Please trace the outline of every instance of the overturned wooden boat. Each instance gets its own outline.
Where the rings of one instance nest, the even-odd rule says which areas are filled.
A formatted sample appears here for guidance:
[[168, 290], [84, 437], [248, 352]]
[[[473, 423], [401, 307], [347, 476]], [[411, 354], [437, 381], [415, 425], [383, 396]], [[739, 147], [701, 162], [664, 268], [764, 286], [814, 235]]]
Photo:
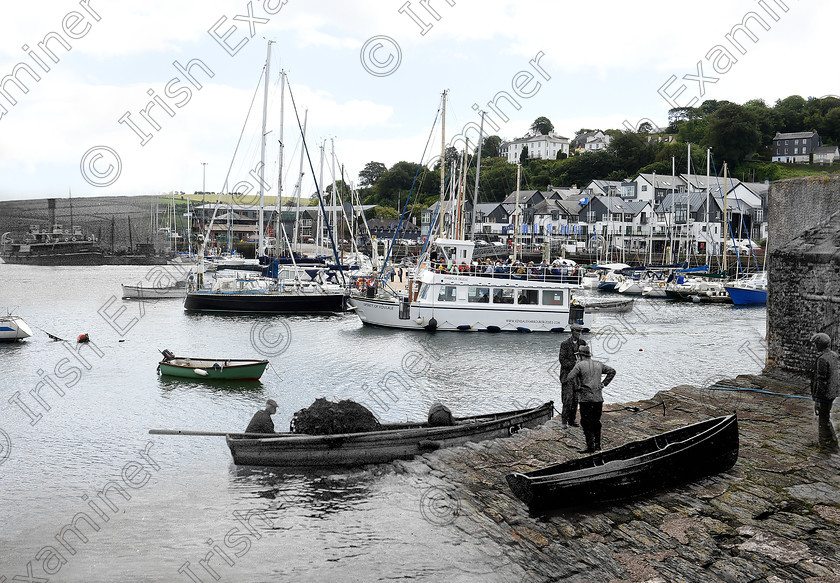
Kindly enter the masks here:
[[235, 464], [244, 465], [299, 467], [326, 466], [347, 466], [388, 462], [398, 459], [408, 459], [427, 452], [484, 440], [509, 436], [524, 428], [538, 427], [550, 419], [553, 413], [553, 402], [547, 402], [540, 407], [454, 419], [454, 425], [432, 427], [423, 422], [382, 425], [381, 431], [327, 435], [313, 435], [286, 433], [264, 438], [245, 438], [231, 434], [226, 438]]
[[267, 360], [239, 359], [222, 359], [183, 357], [176, 356], [167, 350], [162, 351], [164, 358], [158, 365], [158, 370], [161, 375], [165, 375], [191, 379], [214, 380], [259, 380], [270, 361]]
[[649, 438], [574, 460], [525, 473], [513, 473], [506, 476], [509, 486], [515, 495], [533, 510], [544, 509], [623, 499], [646, 493], [667, 486], [715, 474], [731, 468], [737, 462], [739, 447], [738, 425], [736, 414], [711, 419], [680, 428]]
[[635, 298], [612, 298], [598, 299], [589, 298], [578, 300], [580, 304], [584, 306], [585, 310], [593, 313], [597, 312], [608, 313], [619, 313], [628, 312], [632, 310], [635, 302]]

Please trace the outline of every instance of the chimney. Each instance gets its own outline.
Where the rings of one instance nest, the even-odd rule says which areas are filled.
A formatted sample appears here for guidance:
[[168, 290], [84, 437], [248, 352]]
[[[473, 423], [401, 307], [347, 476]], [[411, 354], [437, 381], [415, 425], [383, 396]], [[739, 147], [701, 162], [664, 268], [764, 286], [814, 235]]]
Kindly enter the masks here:
[[48, 228], [50, 232], [51, 232], [55, 223], [55, 219], [56, 199], [52, 198], [47, 200], [48, 205], [49, 217], [49, 223]]

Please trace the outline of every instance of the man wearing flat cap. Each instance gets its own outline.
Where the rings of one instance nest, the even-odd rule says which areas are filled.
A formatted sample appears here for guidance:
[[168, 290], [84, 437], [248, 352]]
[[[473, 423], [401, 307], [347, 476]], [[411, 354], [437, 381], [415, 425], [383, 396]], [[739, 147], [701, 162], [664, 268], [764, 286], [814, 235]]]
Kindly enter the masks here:
[[276, 402], [272, 399], [266, 400], [266, 408], [255, 413], [247, 427], [244, 433], [275, 433], [274, 426], [271, 416], [277, 412], [278, 406]]
[[818, 354], [814, 367], [811, 386], [811, 392], [815, 405], [815, 413], [818, 419], [818, 435], [820, 448], [834, 452], [838, 451], [838, 442], [835, 431], [831, 423], [830, 414], [833, 403], [840, 393], [840, 361], [837, 353], [830, 349], [831, 339], [826, 333], [816, 333], [811, 338], [811, 342]]
[[[577, 363], [568, 376], [568, 380], [579, 380], [575, 390], [577, 395], [581, 414], [581, 424], [586, 442], [586, 448], [578, 451], [580, 453], [593, 453], [601, 449], [601, 419], [603, 403], [602, 389], [612, 381], [616, 373], [614, 369], [604, 363], [591, 359], [591, 350], [589, 346], [581, 346], [579, 352], [581, 360]], [[602, 374], [606, 376], [602, 383]]]
[[588, 344], [580, 337], [583, 327], [578, 324], [571, 324], [571, 336], [560, 345], [559, 360], [561, 367], [560, 379], [562, 386], [561, 394], [562, 402], [562, 409], [561, 418], [563, 427], [569, 426], [578, 427], [576, 420], [578, 404], [575, 389], [577, 380], [568, 380], [568, 375], [577, 363], [579, 348]]

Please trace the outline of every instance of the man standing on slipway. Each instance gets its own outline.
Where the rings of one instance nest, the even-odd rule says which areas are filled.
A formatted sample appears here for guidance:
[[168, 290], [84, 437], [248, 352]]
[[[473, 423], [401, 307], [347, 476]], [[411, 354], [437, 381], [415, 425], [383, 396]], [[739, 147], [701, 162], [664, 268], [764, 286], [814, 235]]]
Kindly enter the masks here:
[[[602, 388], [610, 384], [616, 373], [613, 368], [601, 362], [591, 359], [590, 346], [582, 346], [579, 351], [581, 360], [577, 363], [568, 376], [569, 380], [579, 380], [576, 390], [581, 412], [581, 424], [586, 442], [586, 448], [578, 451], [581, 453], [593, 453], [601, 449], [600, 441], [601, 435], [601, 419], [603, 403]], [[602, 381], [602, 377], [605, 373], [606, 377]]]
[[568, 426], [577, 427], [579, 423], [575, 421], [578, 406], [577, 395], [575, 391], [578, 381], [574, 380], [568, 380], [568, 375], [577, 363], [579, 348], [588, 344], [581, 337], [582, 326], [578, 324], [571, 324], [571, 336], [560, 345], [559, 360], [561, 367], [560, 379], [562, 386], [561, 396], [562, 402], [561, 420], [563, 429]]

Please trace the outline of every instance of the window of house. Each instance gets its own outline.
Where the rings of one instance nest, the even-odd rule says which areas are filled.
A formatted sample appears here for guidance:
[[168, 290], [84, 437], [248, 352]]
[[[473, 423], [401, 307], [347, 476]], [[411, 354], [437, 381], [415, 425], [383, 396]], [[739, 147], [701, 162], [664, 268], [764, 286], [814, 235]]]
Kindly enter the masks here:
[[494, 288], [493, 291], [492, 302], [498, 304], [514, 304], [514, 290], [510, 289]]
[[562, 305], [564, 297], [564, 290], [544, 290], [542, 296], [542, 305]]
[[489, 303], [490, 288], [486, 287], [468, 287], [468, 302], [473, 303]]
[[518, 304], [524, 304], [537, 305], [539, 302], [539, 295], [538, 290], [519, 290], [517, 301]]
[[437, 301], [441, 301], [454, 302], [456, 299], [456, 286], [440, 286]]
[[643, 192], [647, 192], [647, 185], [642, 185], [641, 190]]
[[794, 155], [798, 154], [798, 152], [799, 148], [795, 147], [794, 150]]
[[803, 146], [802, 151], [803, 154], [806, 154], [807, 152], [807, 147]]

